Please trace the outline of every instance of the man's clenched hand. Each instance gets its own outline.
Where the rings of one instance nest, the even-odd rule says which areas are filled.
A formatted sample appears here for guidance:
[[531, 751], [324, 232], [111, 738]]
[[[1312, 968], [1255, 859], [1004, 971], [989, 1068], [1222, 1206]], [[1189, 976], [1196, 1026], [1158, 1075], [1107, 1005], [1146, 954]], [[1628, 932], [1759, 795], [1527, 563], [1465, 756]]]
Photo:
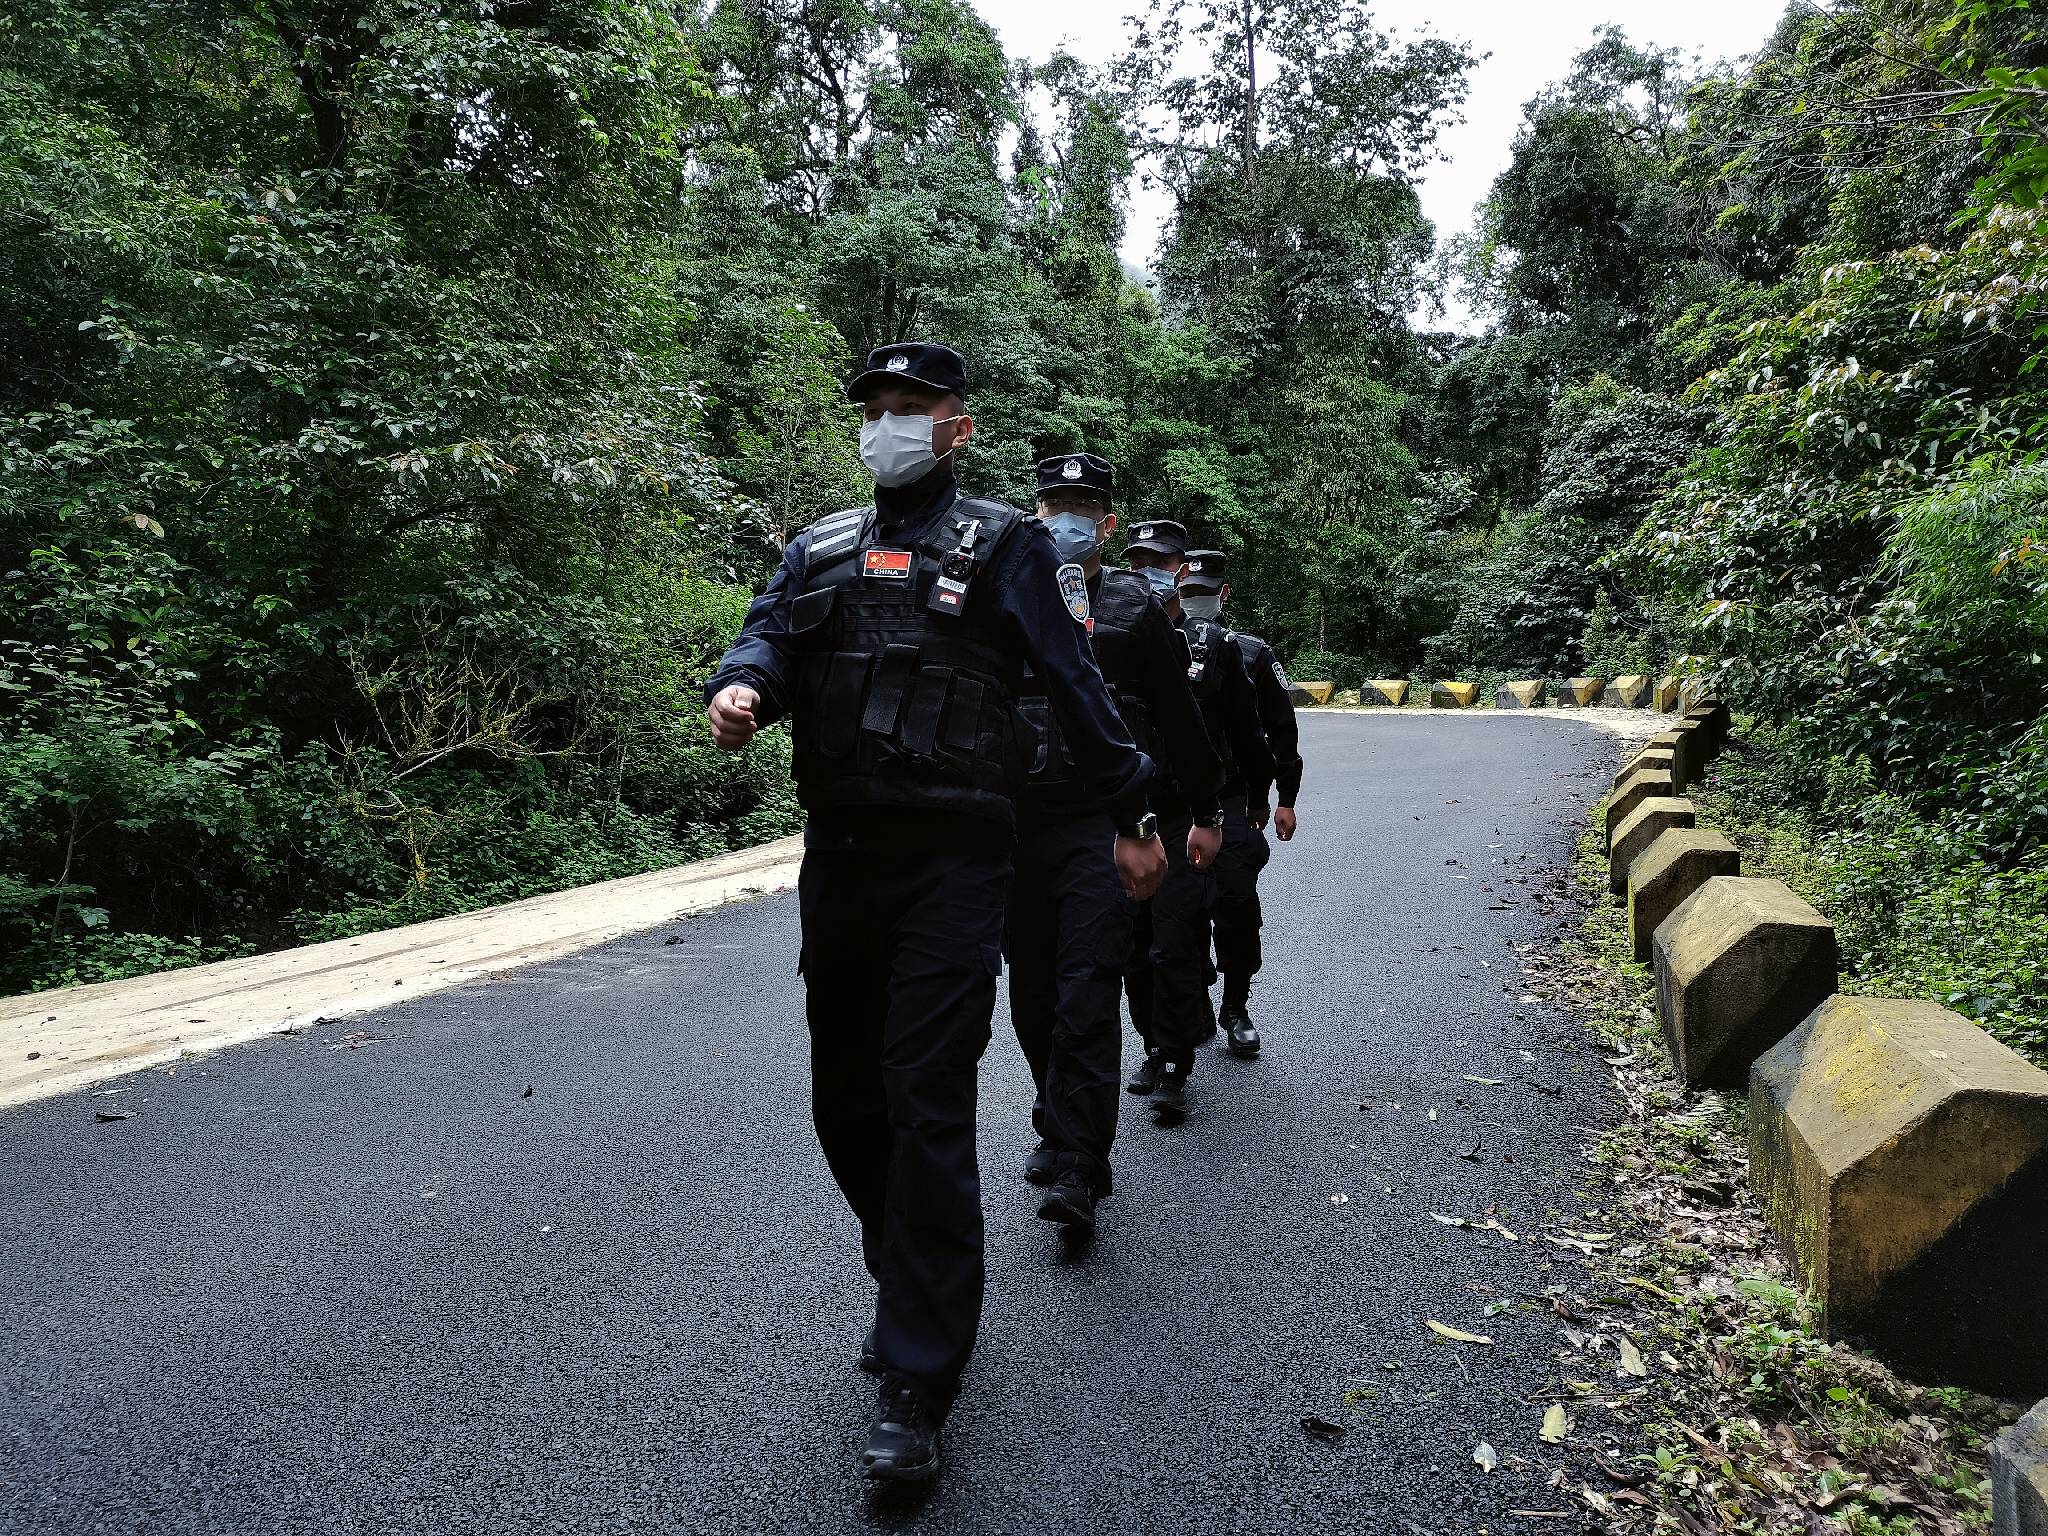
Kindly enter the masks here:
[[707, 711], [714, 744], [725, 751], [738, 751], [747, 745], [760, 728], [754, 715], [759, 702], [759, 694], [753, 689], [733, 684], [721, 690], [712, 698]]
[[1115, 839], [1113, 855], [1120, 881], [1126, 894], [1136, 900], [1147, 900], [1154, 894], [1165, 876], [1168, 866], [1163, 846], [1156, 834], [1145, 840], [1119, 834]]

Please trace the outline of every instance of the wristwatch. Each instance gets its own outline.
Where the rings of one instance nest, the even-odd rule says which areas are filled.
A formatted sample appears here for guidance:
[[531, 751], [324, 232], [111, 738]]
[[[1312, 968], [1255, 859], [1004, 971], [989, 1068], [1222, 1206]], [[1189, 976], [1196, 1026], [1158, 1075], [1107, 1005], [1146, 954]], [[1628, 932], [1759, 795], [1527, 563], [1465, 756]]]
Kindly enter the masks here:
[[1148, 841], [1157, 835], [1158, 819], [1156, 812], [1148, 810], [1139, 817], [1133, 825], [1117, 827], [1118, 835], [1135, 839], [1139, 841]]

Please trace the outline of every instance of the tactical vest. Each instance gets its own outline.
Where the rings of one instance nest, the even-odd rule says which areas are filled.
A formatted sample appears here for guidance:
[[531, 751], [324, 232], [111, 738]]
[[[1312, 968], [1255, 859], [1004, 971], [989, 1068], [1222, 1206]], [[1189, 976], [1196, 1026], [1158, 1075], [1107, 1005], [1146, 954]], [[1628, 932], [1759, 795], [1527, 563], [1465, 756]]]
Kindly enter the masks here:
[[1223, 765], [1225, 791], [1242, 784], [1242, 776], [1223, 719], [1223, 674], [1220, 668], [1234, 660], [1225, 650], [1231, 643], [1229, 632], [1215, 620], [1184, 616], [1182, 631], [1189, 653], [1188, 677], [1215, 750]]
[[[1135, 633], [1150, 593], [1143, 580], [1125, 571], [1106, 569], [1091, 603], [1093, 651], [1113, 701], [1139, 750], [1155, 757], [1149, 704], [1143, 692], [1143, 672]], [[1055, 801], [1080, 798], [1080, 776], [1041, 679], [1027, 670], [1017, 709], [1023, 727], [1029, 791], [1036, 800]]]
[[793, 771], [804, 808], [887, 806], [969, 812], [1011, 822], [1023, 775], [1014, 712], [1022, 671], [1013, 644], [1004, 643], [995, 606], [978, 584], [985, 560], [1022, 514], [997, 502], [958, 500], [919, 544], [883, 538], [871, 508], [835, 514], [812, 527], [790, 621], [797, 657]]

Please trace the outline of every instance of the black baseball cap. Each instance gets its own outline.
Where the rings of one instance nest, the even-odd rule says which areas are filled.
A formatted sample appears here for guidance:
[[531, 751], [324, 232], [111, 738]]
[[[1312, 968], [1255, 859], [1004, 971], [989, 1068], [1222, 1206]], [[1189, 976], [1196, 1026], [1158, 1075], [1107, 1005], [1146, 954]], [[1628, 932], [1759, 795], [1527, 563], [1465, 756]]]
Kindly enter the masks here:
[[1037, 490], [1079, 489], [1097, 492], [1106, 502], [1113, 497], [1113, 470], [1109, 461], [1091, 452], [1056, 455], [1043, 459], [1037, 465]]
[[927, 342], [901, 342], [873, 349], [864, 368], [847, 386], [848, 399], [865, 402], [878, 388], [909, 383], [943, 394], [951, 394], [966, 399], [966, 362], [959, 352], [943, 344]]
[[1184, 590], [1199, 590], [1205, 592], [1219, 590], [1227, 581], [1228, 557], [1222, 550], [1187, 550], [1186, 557], [1188, 569], [1180, 584]]
[[1140, 549], [1175, 557], [1186, 557], [1188, 536], [1185, 526], [1176, 521], [1161, 519], [1149, 519], [1137, 523], [1132, 530], [1126, 549]]

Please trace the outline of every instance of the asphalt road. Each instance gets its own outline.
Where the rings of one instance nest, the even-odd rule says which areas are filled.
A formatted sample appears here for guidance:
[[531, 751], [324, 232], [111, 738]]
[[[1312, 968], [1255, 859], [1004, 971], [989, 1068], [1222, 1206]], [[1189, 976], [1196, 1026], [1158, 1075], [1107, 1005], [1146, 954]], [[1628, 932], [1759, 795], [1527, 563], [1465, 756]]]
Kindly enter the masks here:
[[[873, 1385], [853, 1364], [873, 1295], [809, 1126], [793, 894], [734, 906], [558, 963], [312, 1031], [0, 1114], [0, 1528], [10, 1532], [839, 1532], [871, 1526], [924, 1532], [1568, 1530], [1506, 1511], [1567, 1508], [1537, 1434], [1557, 1338], [1541, 1293], [1580, 1274], [1538, 1231], [1580, 1224], [1583, 1130], [1609, 1117], [1605, 1070], [1574, 1024], [1525, 993], [1512, 950], [1574, 921], [1546, 885], [1619, 753], [1613, 738], [1556, 716], [1472, 717], [1305, 715], [1302, 835], [1265, 872], [1268, 966], [1253, 999], [1268, 1051], [1253, 1064], [1202, 1056], [1186, 1125], [1167, 1132], [1127, 1112], [1118, 1144], [1118, 1186], [1091, 1250], [1066, 1255], [1021, 1177], [1031, 1088], [1002, 1004], [983, 1076], [981, 1137], [991, 1282], [979, 1353], [948, 1431], [945, 1477], [925, 1496], [869, 1492], [854, 1468]], [[1492, 1208], [1520, 1242], [1435, 1222]], [[1451, 1344], [1425, 1328], [1431, 1317], [1498, 1342]], [[1334, 1442], [1303, 1432], [1308, 1414], [1347, 1427]], [[1489, 1476], [1471, 1458], [1483, 1438], [1505, 1459]]]

